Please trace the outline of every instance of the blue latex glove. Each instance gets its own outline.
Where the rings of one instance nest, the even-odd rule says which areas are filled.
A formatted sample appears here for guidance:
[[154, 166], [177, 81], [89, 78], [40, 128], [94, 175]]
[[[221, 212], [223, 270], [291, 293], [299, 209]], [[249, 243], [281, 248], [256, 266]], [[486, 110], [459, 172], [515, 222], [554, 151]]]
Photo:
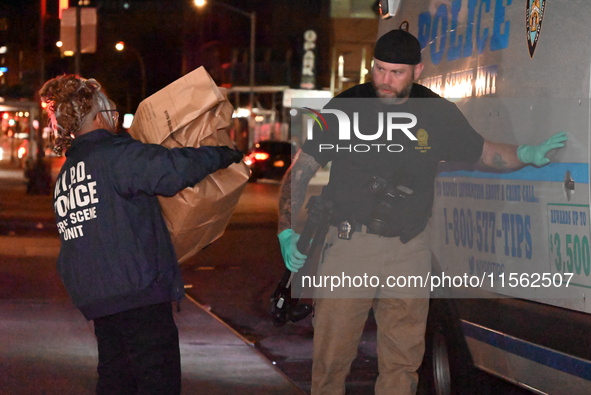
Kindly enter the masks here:
[[287, 229], [278, 234], [282, 254], [286, 268], [293, 272], [298, 272], [299, 269], [303, 267], [307, 256], [303, 254], [298, 250], [296, 245], [300, 237], [299, 233], [294, 233], [293, 229]]
[[517, 155], [520, 161], [526, 164], [531, 164], [537, 166], [543, 166], [549, 163], [551, 161], [546, 156], [550, 150], [564, 147], [565, 142], [568, 138], [566, 132], [559, 132], [551, 137], [547, 140], [539, 145], [535, 146], [527, 145], [520, 145], [517, 150]]

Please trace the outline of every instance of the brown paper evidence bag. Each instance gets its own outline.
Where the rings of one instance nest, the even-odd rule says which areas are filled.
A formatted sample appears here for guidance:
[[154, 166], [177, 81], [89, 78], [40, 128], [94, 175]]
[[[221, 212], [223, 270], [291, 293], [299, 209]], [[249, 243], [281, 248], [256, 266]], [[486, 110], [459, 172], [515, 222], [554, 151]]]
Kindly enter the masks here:
[[[230, 124], [233, 108], [227, 99], [226, 90], [218, 87], [204, 68], [200, 67], [177, 80], [142, 101], [139, 106], [129, 132], [133, 137], [145, 143], [160, 144], [168, 148], [188, 146], [192, 147], [209, 146], [233, 146], [232, 142], [226, 130]], [[187, 188], [172, 197], [159, 197], [160, 205], [173, 242], [179, 263], [182, 264], [212, 242], [221, 237], [227, 225], [250, 175], [250, 171], [243, 161], [210, 175], [193, 187]]]

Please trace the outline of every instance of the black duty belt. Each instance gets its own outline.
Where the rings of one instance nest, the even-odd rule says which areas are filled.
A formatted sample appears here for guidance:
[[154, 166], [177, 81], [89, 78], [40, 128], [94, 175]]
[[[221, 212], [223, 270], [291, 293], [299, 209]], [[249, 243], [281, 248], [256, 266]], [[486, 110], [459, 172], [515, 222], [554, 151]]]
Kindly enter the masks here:
[[391, 229], [385, 228], [381, 224], [377, 223], [369, 222], [369, 225], [363, 224], [359, 222], [346, 220], [340, 221], [336, 221], [332, 220], [330, 224], [338, 228], [339, 238], [344, 239], [350, 239], [352, 234], [353, 233], [357, 233], [372, 234], [377, 235], [383, 237], [400, 237], [400, 232]]

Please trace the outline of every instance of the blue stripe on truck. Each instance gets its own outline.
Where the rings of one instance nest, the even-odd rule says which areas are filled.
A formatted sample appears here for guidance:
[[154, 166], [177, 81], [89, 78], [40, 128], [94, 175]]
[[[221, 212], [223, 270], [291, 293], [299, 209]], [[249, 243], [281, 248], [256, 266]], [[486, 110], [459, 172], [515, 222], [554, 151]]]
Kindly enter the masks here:
[[462, 177], [486, 179], [518, 180], [533, 181], [564, 182], [566, 172], [569, 171], [575, 184], [589, 184], [589, 165], [586, 163], [551, 163], [543, 167], [538, 168], [531, 166], [527, 166], [517, 171], [505, 173], [493, 173], [478, 171], [468, 171], [464, 170], [450, 171], [445, 171], [438, 174], [438, 177], [443, 177], [447, 178], [454, 177]]
[[479, 341], [513, 354], [566, 373], [591, 381], [591, 362], [578, 358], [510, 336], [470, 322], [462, 321], [461, 326], [464, 335]]

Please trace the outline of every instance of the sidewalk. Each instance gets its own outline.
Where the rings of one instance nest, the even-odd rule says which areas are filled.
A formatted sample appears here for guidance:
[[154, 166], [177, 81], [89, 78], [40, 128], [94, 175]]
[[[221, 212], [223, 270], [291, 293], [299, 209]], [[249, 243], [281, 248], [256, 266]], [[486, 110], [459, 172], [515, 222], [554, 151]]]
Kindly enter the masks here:
[[[52, 226], [51, 197], [27, 195], [21, 170], [13, 168], [6, 160], [0, 163], [0, 395], [76, 395], [93, 394], [96, 381], [97, 352], [92, 323], [87, 321], [72, 305], [55, 271], [55, 262], [59, 248], [59, 240]], [[185, 298], [174, 318], [179, 329], [183, 376], [183, 394], [303, 394], [300, 389], [245, 339], [198, 303], [190, 298]], [[25, 230], [26, 237], [3, 232], [8, 226], [17, 224]]]

